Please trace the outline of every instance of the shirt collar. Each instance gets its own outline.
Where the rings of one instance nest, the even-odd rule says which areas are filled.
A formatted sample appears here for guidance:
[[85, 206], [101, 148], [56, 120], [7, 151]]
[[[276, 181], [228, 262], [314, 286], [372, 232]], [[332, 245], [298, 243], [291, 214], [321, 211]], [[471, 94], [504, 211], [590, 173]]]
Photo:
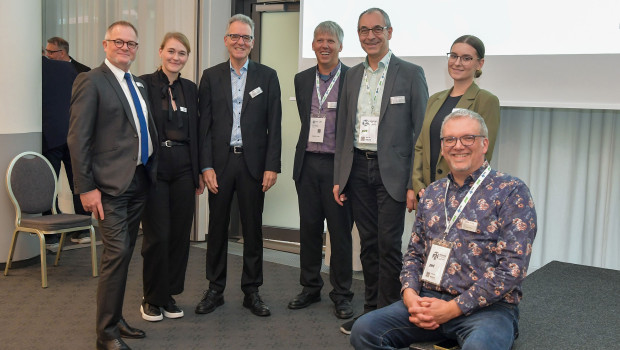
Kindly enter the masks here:
[[[381, 59], [378, 65], [378, 69], [376, 70], [379, 70], [379, 68], [383, 68], [387, 67], [387, 65], [392, 55], [392, 53], [391, 49], [389, 49], [387, 54]], [[368, 59], [367, 55], [363, 63], [366, 69], [369, 69], [370, 67], [368, 63]]]
[[[475, 182], [475, 181], [484, 171], [488, 166], [489, 168], [489, 164], [487, 160], [485, 160], [481, 167], [469, 175], [468, 176], [463, 183], [464, 185]], [[448, 177], [451, 182], [452, 183], [456, 184], [453, 177], [451, 171], [448, 175]]]
[[[104, 62], [108, 67], [120, 83], [121, 82], [125, 79], [124, 78], [125, 72], [121, 69], [115, 66], [106, 58]], [[127, 72], [130, 74], [131, 76], [131, 72]]]
[[326, 76], [324, 75], [322, 75], [319, 71], [318, 66], [318, 64], [316, 68], [316, 72], [319, 76], [319, 77], [325, 81], [329, 81], [330, 79], [334, 77], [338, 70], [341, 66], [341, 62], [339, 60], [339, 62], [331, 72], [330, 70], [329, 76], [328, 74], [327, 79], [324, 79], [322, 78]]
[[[241, 69], [240, 68], [240, 72], [243, 72], [248, 70], [249, 60], [250, 62], [249, 58], [248, 58]], [[232, 65], [232, 64], [229, 60], [229, 65], [231, 72], [236, 74], [236, 72]]]

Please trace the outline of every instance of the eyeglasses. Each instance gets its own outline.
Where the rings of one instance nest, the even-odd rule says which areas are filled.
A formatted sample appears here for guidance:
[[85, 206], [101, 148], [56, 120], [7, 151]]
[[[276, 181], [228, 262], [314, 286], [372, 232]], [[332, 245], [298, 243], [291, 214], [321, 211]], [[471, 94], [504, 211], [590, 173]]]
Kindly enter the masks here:
[[449, 62], [456, 62], [459, 58], [461, 59], [461, 63], [465, 65], [472, 63], [474, 59], [478, 59], [479, 61], [479, 58], [475, 58], [471, 56], [467, 55], [459, 56], [453, 53], [447, 53], [447, 57]]
[[240, 40], [238, 39], [243, 39], [244, 43], [247, 43], [253, 40], [253, 36], [249, 35], [231, 34], [226, 34], [225, 36], [229, 37], [232, 42], [237, 42]]
[[457, 137], [443, 137], [440, 139], [444, 146], [449, 147], [454, 147], [456, 144], [458, 139], [460, 141], [463, 146], [470, 146], [474, 144], [477, 137], [486, 137], [483, 135], [463, 135], [465, 136]]
[[358, 33], [362, 36], [367, 36], [371, 30], [374, 34], [375, 35], [381, 35], [385, 29], [389, 29], [388, 28], [387, 26], [376, 26], [372, 28], [362, 27], [358, 29]]
[[110, 39], [106, 39], [106, 41], [110, 41], [115, 43], [114, 44], [117, 48], [121, 48], [126, 44], [127, 44], [127, 48], [132, 50], [137, 49], [138, 45], [140, 45], [136, 42], [132, 41], [124, 41], [120, 39], [113, 39], [115, 40]]
[[51, 50], [45, 49], [46, 53], [50, 55], [55, 53], [57, 52], [64, 51], [60, 49], [58, 50]]

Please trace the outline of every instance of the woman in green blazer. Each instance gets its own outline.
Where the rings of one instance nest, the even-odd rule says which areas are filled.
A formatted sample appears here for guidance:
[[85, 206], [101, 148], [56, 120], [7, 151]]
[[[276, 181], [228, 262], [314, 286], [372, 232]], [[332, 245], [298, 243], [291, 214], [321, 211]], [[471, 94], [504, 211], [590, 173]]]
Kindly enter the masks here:
[[491, 93], [478, 87], [474, 80], [482, 74], [481, 69], [484, 63], [485, 48], [481, 40], [472, 35], [464, 35], [455, 40], [448, 55], [448, 71], [454, 82], [453, 88], [436, 93], [429, 98], [421, 131], [415, 146], [415, 154], [413, 163], [412, 180], [413, 189], [418, 198], [408, 198], [407, 207], [411, 210], [417, 208], [417, 202], [429, 184], [446, 176], [449, 171], [448, 164], [441, 155], [440, 129], [444, 117], [456, 109], [468, 109], [479, 113], [484, 119], [489, 131], [489, 146], [486, 156], [487, 161], [491, 159], [500, 119], [500, 108], [498, 98]]

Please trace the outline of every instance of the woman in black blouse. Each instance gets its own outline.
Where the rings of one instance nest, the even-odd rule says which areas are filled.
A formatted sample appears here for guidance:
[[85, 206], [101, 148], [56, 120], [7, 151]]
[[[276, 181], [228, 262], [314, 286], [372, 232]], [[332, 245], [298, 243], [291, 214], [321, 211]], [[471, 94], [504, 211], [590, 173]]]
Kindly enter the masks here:
[[154, 73], [141, 76], [148, 86], [150, 107], [159, 138], [153, 145], [160, 148], [158, 155], [157, 184], [151, 191], [142, 218], [142, 227], [144, 233], [142, 251], [143, 259], [143, 283], [144, 297], [140, 309], [144, 320], [151, 321], [160, 321], [165, 316], [169, 318], [178, 318], [184, 315], [172, 296], [183, 292], [189, 249], [189, 241], [195, 208], [195, 196], [201, 194], [204, 188], [199, 168], [199, 145], [203, 136], [199, 131], [199, 118], [197, 110], [197, 89], [195, 83], [180, 77], [180, 72], [187, 62], [190, 51], [189, 40], [181, 33], [173, 32], [165, 35], [159, 50], [161, 65]]

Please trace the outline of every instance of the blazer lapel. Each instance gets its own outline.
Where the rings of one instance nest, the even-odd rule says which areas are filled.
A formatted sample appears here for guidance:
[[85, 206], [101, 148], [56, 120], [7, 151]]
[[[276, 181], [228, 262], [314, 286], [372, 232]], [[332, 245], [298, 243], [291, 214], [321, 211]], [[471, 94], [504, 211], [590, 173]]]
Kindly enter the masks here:
[[382, 97], [379, 124], [384, 116], [387, 108], [390, 102], [391, 93], [393, 89], [398, 73], [399, 67], [399, 63], [397, 59], [393, 53], [390, 61], [386, 78]]
[[461, 98], [455, 107], [458, 108], [471, 109], [475, 101], [475, 99], [480, 89], [475, 83], [472, 83], [465, 93]]
[[253, 61], [249, 61], [246, 79], [245, 89], [243, 99], [241, 113], [242, 116], [247, 106], [249, 101], [252, 97], [248, 93], [258, 87], [254, 85], [256, 85], [257, 77], [255, 73], [256, 69], [256, 65]]
[[313, 89], [315, 89], [316, 83], [316, 70], [313, 75], [309, 74], [305, 77], [303, 85], [303, 89], [301, 98], [303, 99], [303, 111], [304, 115], [302, 116], [309, 124], [311, 109], [312, 101]]
[[138, 130], [134, 120], [129, 103], [126, 96], [114, 74], [109, 69], [105, 63], [102, 64], [105, 79], [106, 78], [118, 97], [123, 107], [125, 114], [134, 130], [137, 134]]
[[348, 86], [352, 87], [351, 101], [348, 107], [349, 110], [352, 115], [350, 119], [350, 124], [351, 130], [355, 130], [356, 114], [360, 91], [363, 87], [361, 86], [362, 82], [363, 75], [365, 67], [362, 63], [357, 66], [359, 69], [352, 68], [350, 72], [346, 74], [351, 74], [350, 82], [348, 82]]

